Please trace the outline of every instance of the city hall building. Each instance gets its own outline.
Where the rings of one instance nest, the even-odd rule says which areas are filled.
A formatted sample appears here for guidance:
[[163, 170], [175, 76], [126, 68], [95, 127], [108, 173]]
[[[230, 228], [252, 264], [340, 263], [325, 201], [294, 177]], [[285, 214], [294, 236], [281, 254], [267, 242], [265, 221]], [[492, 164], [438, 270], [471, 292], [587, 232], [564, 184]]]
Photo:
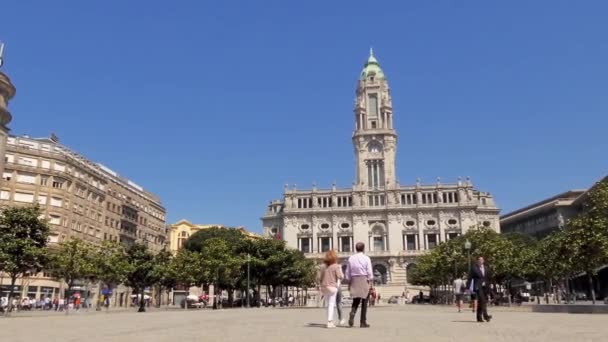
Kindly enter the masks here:
[[372, 51], [357, 82], [354, 118], [355, 129], [352, 138], [356, 163], [356, 179], [351, 188], [339, 188], [334, 185], [329, 189], [314, 188], [306, 190], [286, 185], [282, 199], [271, 201], [262, 219], [265, 235], [285, 240], [290, 247], [299, 249], [308, 257], [321, 260], [324, 252], [335, 248], [344, 264], [347, 257], [353, 253], [355, 244], [363, 241], [366, 245], [366, 253], [371, 257], [376, 283], [398, 286], [401, 290], [407, 283], [407, 274], [416, 261], [416, 257], [432, 249], [440, 243], [461, 235], [471, 227], [484, 226], [500, 232], [498, 210], [491, 194], [475, 189], [468, 178], [452, 184], [441, 183], [439, 178], [435, 184], [421, 184], [403, 185], [398, 183], [396, 175], [396, 156], [398, 135], [394, 127], [394, 113], [387, 79]]

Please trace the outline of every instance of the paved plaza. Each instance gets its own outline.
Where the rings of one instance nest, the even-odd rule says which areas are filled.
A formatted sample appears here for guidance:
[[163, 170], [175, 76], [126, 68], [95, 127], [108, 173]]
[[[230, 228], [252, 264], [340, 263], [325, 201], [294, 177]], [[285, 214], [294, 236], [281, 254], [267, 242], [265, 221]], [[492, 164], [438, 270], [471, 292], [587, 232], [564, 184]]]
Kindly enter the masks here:
[[473, 314], [469, 312], [458, 314], [450, 307], [409, 305], [377, 307], [370, 309], [369, 316], [372, 329], [351, 328], [324, 329], [324, 311], [320, 309], [290, 309], [275, 308], [190, 311], [186, 312], [179, 310], [139, 313], [128, 311], [105, 313], [94, 312], [65, 315], [61, 314], [20, 316], [0, 319], [1, 341], [13, 342], [28, 341], [55, 341], [68, 342], [85, 341], [89, 342], [102, 341], [154, 342], [159, 341], [229, 341], [250, 342], [273, 341], [329, 341], [333, 342], [342, 341], [423, 341], [428, 342], [451, 341], [499, 342], [544, 341], [607, 341], [608, 329], [605, 315], [539, 314], [524, 310], [501, 308], [492, 311], [495, 319], [489, 324], [480, 324], [473, 322]]

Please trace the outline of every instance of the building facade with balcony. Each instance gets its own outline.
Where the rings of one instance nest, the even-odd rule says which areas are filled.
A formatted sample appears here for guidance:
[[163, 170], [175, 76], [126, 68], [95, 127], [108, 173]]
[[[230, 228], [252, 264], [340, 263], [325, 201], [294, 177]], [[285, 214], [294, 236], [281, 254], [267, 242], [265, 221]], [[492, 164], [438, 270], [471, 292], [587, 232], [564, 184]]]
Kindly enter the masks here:
[[291, 247], [299, 249], [309, 257], [321, 261], [324, 252], [335, 248], [344, 263], [353, 252], [355, 243], [363, 241], [366, 245], [366, 253], [371, 257], [376, 283], [403, 286], [407, 284], [407, 273], [415, 263], [416, 257], [432, 249], [438, 244], [464, 233], [471, 227], [482, 225], [500, 232], [499, 211], [491, 194], [474, 189], [469, 178], [450, 184], [443, 183], [438, 179], [435, 184], [400, 185], [396, 177], [396, 152], [398, 135], [393, 126], [393, 107], [387, 79], [372, 51], [357, 84], [354, 117], [355, 129], [352, 138], [356, 162], [356, 179], [352, 187], [320, 189], [313, 185], [312, 189], [302, 190], [286, 185], [282, 199], [271, 201], [262, 219], [264, 232], [268, 236], [280, 237]]
[[[159, 197], [145, 190], [140, 186], [102, 165], [89, 160], [65, 146], [59, 144], [56, 137], [35, 139], [25, 136], [8, 138], [0, 194], [0, 206], [7, 206], [39, 204], [51, 228], [50, 244], [59, 243], [72, 237], [79, 238], [93, 244], [99, 244], [106, 239], [129, 245], [137, 241], [147, 243], [152, 251], [160, 251], [168, 242], [165, 220], [166, 213]], [[22, 280], [34, 285], [19, 284], [22, 288], [22, 295], [41, 296], [48, 292], [51, 287], [56, 295], [61, 284], [50, 279], [46, 274], [41, 273]], [[7, 284], [5, 278], [0, 280], [4, 291]], [[28, 288], [36, 285], [37, 291]]]
[[517, 233], [532, 236], [538, 239], [542, 239], [558, 229], [564, 228], [567, 221], [576, 216], [581, 210], [580, 199], [587, 190], [571, 190], [516, 210], [506, 214], [500, 217], [501, 229], [501, 233]]

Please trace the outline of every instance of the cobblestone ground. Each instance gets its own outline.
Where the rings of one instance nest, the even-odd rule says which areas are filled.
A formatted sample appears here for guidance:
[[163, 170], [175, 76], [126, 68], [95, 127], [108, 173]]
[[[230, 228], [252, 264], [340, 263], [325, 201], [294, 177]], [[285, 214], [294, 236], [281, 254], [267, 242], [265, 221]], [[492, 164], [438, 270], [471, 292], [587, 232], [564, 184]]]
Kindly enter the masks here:
[[349, 328], [324, 329], [324, 311], [320, 309], [236, 309], [217, 311], [208, 310], [183, 312], [179, 310], [138, 313], [128, 311], [109, 313], [90, 312], [84, 313], [21, 316], [8, 318], [0, 317], [0, 341], [12, 342], [25, 341], [105, 341], [151, 342], [162, 341], [236, 341], [240, 342], [277, 341], [332, 341], [366, 342], [375, 341], [423, 341], [427, 342], [450, 341], [494, 342], [531, 341], [537, 342], [548, 341], [608, 341], [607, 315], [584, 315], [533, 313], [523, 310], [496, 309], [492, 311], [495, 319], [490, 323], [476, 323], [471, 312], [456, 313], [451, 307], [407, 305], [397, 306], [374, 307], [369, 312], [370, 329]]

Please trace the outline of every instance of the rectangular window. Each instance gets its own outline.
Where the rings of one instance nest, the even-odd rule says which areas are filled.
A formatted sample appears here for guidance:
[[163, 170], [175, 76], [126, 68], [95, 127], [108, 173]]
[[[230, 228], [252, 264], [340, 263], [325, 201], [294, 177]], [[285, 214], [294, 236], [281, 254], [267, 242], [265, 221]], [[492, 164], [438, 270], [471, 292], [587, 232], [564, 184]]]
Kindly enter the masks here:
[[36, 182], [36, 175], [31, 173], [27, 173], [19, 172], [17, 175], [17, 182], [21, 183], [30, 184], [35, 184]]
[[51, 197], [50, 204], [52, 206], [61, 207], [62, 205], [62, 199], [57, 197]]
[[329, 237], [323, 237], [320, 239], [321, 251], [322, 252], [326, 252], [330, 250], [331, 248], [331, 238]]
[[434, 249], [437, 245], [438, 243], [437, 238], [437, 234], [429, 234], [427, 235], [428, 245], [428, 249]]
[[34, 195], [31, 193], [26, 193], [16, 192], [14, 196], [14, 200], [18, 202], [22, 202], [31, 203], [34, 201]]
[[40, 205], [46, 205], [47, 200], [47, 196], [42, 194], [39, 194], [37, 200]]
[[62, 189], [63, 187], [63, 182], [59, 181], [53, 181], [52, 186], [54, 188], [58, 189]]
[[373, 238], [374, 250], [375, 251], [383, 251], [385, 250], [384, 245], [384, 237], [380, 236], [376, 236]]
[[5, 161], [8, 163], [14, 163], [14, 155], [6, 154]]
[[40, 185], [43, 186], [47, 186], [48, 184], [48, 177], [41, 177], [40, 180]]
[[10, 198], [10, 192], [8, 191], [3, 190], [1, 191], [0, 192], [0, 200], [9, 200]]
[[60, 216], [51, 214], [50, 217], [49, 221], [51, 224], [60, 225], [61, 223], [61, 218]]
[[300, 238], [300, 251], [304, 253], [310, 253], [311, 251], [311, 243], [310, 245], [311, 239], [309, 238]]
[[459, 233], [448, 233], [447, 235], [449, 240], [456, 238], [459, 236]]
[[377, 117], [378, 115], [378, 99], [377, 94], [369, 94], [368, 99], [368, 114], [370, 118], [373, 117]]
[[18, 164], [30, 166], [37, 166], [37, 159], [25, 157], [18, 157]]
[[3, 179], [7, 181], [10, 181], [12, 178], [12, 172], [3, 172]]
[[65, 165], [57, 162], [55, 162], [54, 166], [54, 170], [62, 172], [65, 172]]
[[414, 234], [408, 234], [405, 236], [406, 250], [410, 251], [411, 250], [416, 250], [416, 240], [417, 236]]
[[339, 238], [341, 242], [340, 249], [341, 252], [351, 252], [351, 237], [349, 236], [343, 236]]

